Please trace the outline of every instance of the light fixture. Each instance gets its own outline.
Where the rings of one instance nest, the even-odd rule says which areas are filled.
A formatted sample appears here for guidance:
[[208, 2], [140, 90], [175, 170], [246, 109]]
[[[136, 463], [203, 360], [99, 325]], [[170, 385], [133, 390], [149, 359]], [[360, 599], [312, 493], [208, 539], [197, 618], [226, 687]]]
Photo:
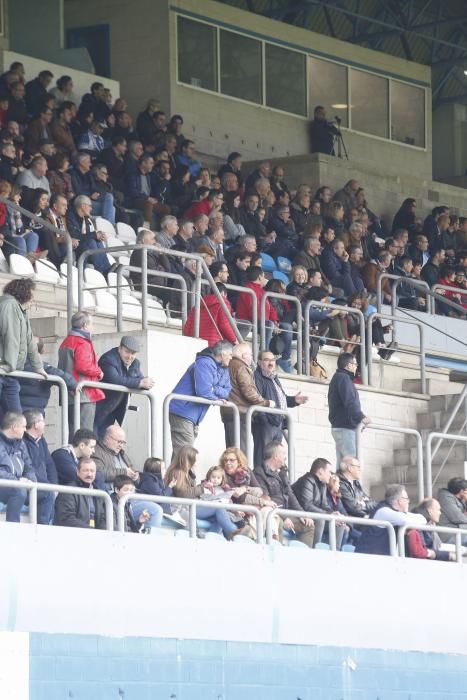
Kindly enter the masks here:
[[344, 103], [335, 103], [337, 104], [333, 104], [330, 106], [334, 109], [347, 109], [348, 105]]
[[465, 76], [466, 74], [467, 76], [467, 69], [466, 69], [463, 71]]

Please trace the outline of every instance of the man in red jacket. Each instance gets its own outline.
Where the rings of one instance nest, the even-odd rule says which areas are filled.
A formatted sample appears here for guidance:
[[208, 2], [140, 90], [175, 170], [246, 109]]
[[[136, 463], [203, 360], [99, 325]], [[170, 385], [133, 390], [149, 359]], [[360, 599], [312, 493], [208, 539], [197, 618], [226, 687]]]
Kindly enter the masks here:
[[[208, 343], [209, 347], [221, 340], [226, 340], [233, 344], [237, 344], [237, 338], [229, 323], [226, 315], [217, 297], [213, 292], [201, 297], [200, 316], [199, 337], [205, 339]], [[183, 331], [183, 335], [193, 337], [194, 333], [194, 308], [192, 308], [188, 315]], [[216, 286], [221, 294], [228, 310], [232, 314], [231, 306], [227, 298], [227, 291], [225, 285], [219, 282]]]
[[[253, 301], [251, 293], [247, 292], [240, 292], [238, 296], [236, 307], [236, 315], [238, 322], [238, 328], [243, 337], [246, 337], [250, 331], [253, 319]], [[260, 327], [261, 300], [265, 293], [263, 288], [267, 282], [264, 272], [260, 267], [251, 267], [247, 269], [247, 282], [244, 286], [254, 292], [256, 299], [258, 326], [258, 331]], [[274, 328], [278, 328], [278, 318], [275, 310], [268, 300], [265, 301], [265, 322], [266, 330], [265, 349], [268, 349]]]
[[[59, 349], [59, 358], [58, 367], [72, 375], [76, 381], [101, 381], [103, 374], [98, 364], [96, 355], [91, 338], [93, 327], [93, 319], [87, 312], [79, 311], [72, 316], [70, 332], [63, 341]], [[85, 387], [81, 393], [80, 404], [80, 420], [77, 427], [93, 430], [96, 402], [105, 398], [104, 392], [97, 388]], [[71, 396], [69, 407], [69, 421], [70, 435], [74, 435], [74, 421], [73, 396]]]

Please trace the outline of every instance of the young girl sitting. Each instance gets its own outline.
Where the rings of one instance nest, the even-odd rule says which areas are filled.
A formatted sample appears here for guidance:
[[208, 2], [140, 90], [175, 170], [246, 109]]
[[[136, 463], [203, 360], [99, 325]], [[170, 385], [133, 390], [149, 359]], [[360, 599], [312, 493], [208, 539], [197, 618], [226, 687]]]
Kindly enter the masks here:
[[[173, 496], [173, 488], [177, 482], [175, 478], [170, 481], [167, 486], [164, 485], [163, 474], [163, 470], [165, 471], [164, 461], [159, 458], [147, 458], [144, 464], [142, 473], [140, 473], [138, 481], [136, 485], [138, 493], [150, 495]], [[171, 514], [171, 508], [169, 504], [165, 503], [162, 506], [164, 513]]]
[[201, 483], [205, 492], [201, 496], [201, 500], [218, 500], [231, 501], [231, 489], [226, 482], [226, 475], [224, 469], [219, 466], [213, 466], [208, 471], [205, 478]]

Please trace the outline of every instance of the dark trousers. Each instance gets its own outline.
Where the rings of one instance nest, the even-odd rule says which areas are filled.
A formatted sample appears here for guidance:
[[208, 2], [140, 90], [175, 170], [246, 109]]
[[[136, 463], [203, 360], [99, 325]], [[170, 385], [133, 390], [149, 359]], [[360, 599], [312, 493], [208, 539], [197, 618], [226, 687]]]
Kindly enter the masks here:
[[10, 489], [6, 487], [0, 487], [0, 502], [4, 503], [7, 507], [6, 514], [6, 522], [20, 522], [20, 518], [21, 510], [26, 503], [27, 495], [26, 489]]
[[22, 411], [19, 394], [20, 390], [20, 385], [18, 380], [14, 378], [6, 376], [2, 376], [0, 379], [0, 402], [2, 409], [5, 413], [9, 411], [13, 411], [21, 413]]
[[252, 423], [252, 430], [254, 442], [254, 465], [247, 465], [252, 469], [256, 466], [262, 466], [264, 459], [264, 449], [270, 442], [275, 441], [281, 442], [284, 436], [281, 427], [276, 426], [272, 426], [268, 423], [261, 423]]

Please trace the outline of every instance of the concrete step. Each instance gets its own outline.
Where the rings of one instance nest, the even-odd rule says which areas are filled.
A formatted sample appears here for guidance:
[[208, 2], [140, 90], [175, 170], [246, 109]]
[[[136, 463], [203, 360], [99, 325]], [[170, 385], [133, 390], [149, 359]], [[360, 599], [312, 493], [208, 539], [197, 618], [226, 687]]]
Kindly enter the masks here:
[[458, 400], [460, 392], [457, 394], [448, 394], [433, 396], [429, 399], [428, 410], [429, 412], [440, 411], [445, 411], [449, 413], [452, 411], [455, 405]]
[[[430, 374], [434, 368], [427, 369], [427, 393], [433, 396], [447, 394], [458, 394], [464, 388], [464, 384], [457, 382], [451, 382], [449, 376], [451, 371], [447, 370], [437, 370], [439, 376], [430, 376]], [[402, 386], [403, 390], [413, 393], [421, 393], [421, 383], [420, 379], [407, 378], [403, 381]], [[442, 371], [444, 376], [440, 375]]]
[[[437, 465], [442, 464], [446, 458], [453, 462], [463, 463], [466, 457], [466, 448], [464, 444], [460, 443], [442, 442], [431, 463]], [[396, 466], [410, 464], [416, 464], [417, 454], [416, 447], [395, 448], [393, 455], [393, 464]]]
[[[413, 507], [418, 503], [418, 488], [416, 482], [412, 481], [403, 485], [407, 488], [407, 493], [410, 499], [409, 509]], [[371, 487], [370, 492], [371, 497], [378, 502], [384, 500], [386, 485], [382, 483], [378, 483]], [[390, 482], [386, 482], [389, 484]]]
[[[421, 413], [417, 414], [416, 423], [418, 430], [439, 431], [443, 430], [449, 418], [449, 412], [443, 411], [432, 411], [428, 413]], [[461, 430], [466, 418], [464, 412], [460, 411], [452, 423], [450, 428], [450, 432], [457, 433]]]
[[[416, 465], [406, 465], [385, 466], [382, 470], [382, 485], [396, 483], [405, 484], [417, 481], [417, 469]], [[464, 472], [463, 462], [455, 461], [449, 461], [444, 466], [438, 477], [439, 466], [434, 466], [432, 471], [433, 479], [438, 484], [438, 488], [445, 485], [449, 479], [458, 476], [462, 476]]]

